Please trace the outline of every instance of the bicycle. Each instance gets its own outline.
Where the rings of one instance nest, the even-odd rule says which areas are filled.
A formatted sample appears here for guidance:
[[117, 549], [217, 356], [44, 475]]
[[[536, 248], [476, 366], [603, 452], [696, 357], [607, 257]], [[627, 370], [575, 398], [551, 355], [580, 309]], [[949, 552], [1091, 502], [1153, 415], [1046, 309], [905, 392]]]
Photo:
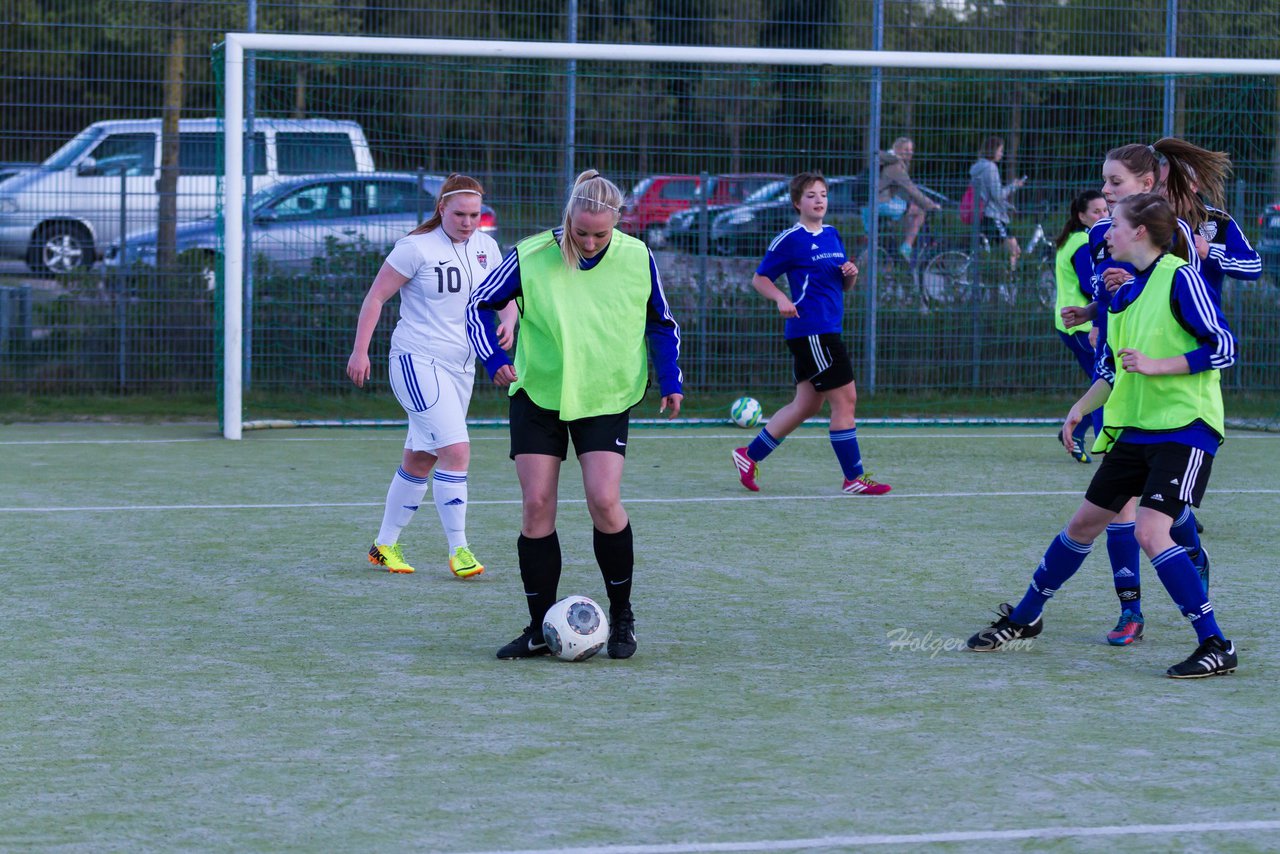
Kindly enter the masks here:
[[[937, 299], [933, 292], [946, 292], [951, 286], [950, 281], [940, 281], [936, 273], [929, 273], [931, 266], [947, 266], [954, 261], [955, 249], [933, 231], [930, 225], [932, 217], [926, 217], [917, 235], [910, 258], [903, 258], [899, 251], [900, 238], [895, 221], [882, 219], [876, 251], [877, 281], [877, 305], [888, 308], [916, 307], [925, 312]], [[921, 186], [920, 190], [937, 202], [941, 209], [954, 208], [955, 204], [945, 196]], [[869, 256], [865, 244], [856, 261], [860, 268], [865, 268]], [[966, 264], [969, 255], [961, 253]]]
[[1041, 222], [1037, 222], [1016, 267], [1010, 267], [1004, 257], [993, 253], [990, 241], [985, 235], [978, 235], [979, 255], [976, 263], [970, 252], [957, 248], [948, 249], [931, 258], [922, 275], [921, 292], [931, 305], [963, 304], [973, 302], [1012, 305], [1017, 304], [1020, 296], [1029, 297], [1042, 308], [1052, 308], [1056, 303], [1056, 256], [1055, 249]]

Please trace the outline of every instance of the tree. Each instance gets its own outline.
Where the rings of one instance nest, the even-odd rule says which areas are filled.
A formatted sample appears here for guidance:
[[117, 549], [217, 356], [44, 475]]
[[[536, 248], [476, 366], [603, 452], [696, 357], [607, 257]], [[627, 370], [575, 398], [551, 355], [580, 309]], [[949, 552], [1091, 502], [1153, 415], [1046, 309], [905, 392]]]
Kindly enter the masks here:
[[163, 87], [161, 159], [159, 179], [157, 183], [158, 205], [157, 228], [157, 266], [161, 271], [172, 270], [176, 265], [177, 187], [180, 170], [179, 158], [180, 146], [179, 123], [182, 111], [186, 74], [185, 65], [186, 35], [185, 0], [169, 0], [167, 7], [167, 26], [168, 38]]

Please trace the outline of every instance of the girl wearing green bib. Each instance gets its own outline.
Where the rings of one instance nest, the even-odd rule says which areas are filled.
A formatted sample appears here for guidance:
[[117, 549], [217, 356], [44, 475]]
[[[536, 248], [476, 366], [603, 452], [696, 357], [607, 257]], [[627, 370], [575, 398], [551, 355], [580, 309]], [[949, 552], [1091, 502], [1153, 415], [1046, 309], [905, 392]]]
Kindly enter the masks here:
[[[564, 210], [563, 227], [524, 239], [472, 295], [467, 316], [469, 337], [495, 382], [510, 389], [511, 453], [522, 488], [523, 516], [518, 545], [520, 571], [531, 621], [521, 635], [497, 651], [500, 659], [528, 658], [549, 654], [542, 628], [545, 613], [556, 601], [562, 561], [556, 522], [560, 468], [572, 440], [582, 471], [588, 510], [594, 526], [593, 542], [610, 606], [610, 630], [606, 648], [609, 658], [630, 658], [637, 649], [630, 595], [634, 560], [631, 523], [620, 499], [630, 409], [641, 401], [649, 382], [646, 343], [652, 352], [662, 396], [660, 411], [677, 417], [683, 397], [679, 365], [679, 329], [670, 312], [651, 253], [642, 242], [616, 230], [624, 196], [614, 184], [591, 170], [579, 175]], [[515, 364], [508, 359], [483, 313], [502, 308], [513, 299], [521, 308]]]
[[[1082, 370], [1091, 382], [1095, 379], [1092, 323], [1087, 321], [1077, 325], [1068, 326], [1064, 320], [1064, 309], [1087, 306], [1092, 300], [1092, 283], [1093, 265], [1088, 248], [1088, 229], [1107, 214], [1107, 207], [1102, 193], [1095, 189], [1078, 194], [1072, 201], [1068, 218], [1056, 240], [1055, 276], [1057, 289], [1054, 313], [1055, 327], [1061, 340], [1076, 359]], [[1092, 462], [1084, 446], [1089, 423], [1082, 420], [1072, 435], [1071, 456], [1080, 463]], [[1095, 411], [1093, 422], [1095, 437], [1101, 429], [1101, 413]]]
[[[1166, 670], [1169, 677], [1187, 679], [1230, 673], [1238, 666], [1235, 646], [1223, 636], [1193, 561], [1170, 533], [1186, 506], [1199, 506], [1224, 429], [1219, 371], [1235, 362], [1235, 340], [1202, 277], [1184, 259], [1191, 251], [1168, 201], [1154, 193], [1129, 196], [1116, 205], [1106, 239], [1112, 258], [1132, 265], [1135, 274], [1113, 294], [1107, 317], [1108, 337], [1099, 362], [1099, 379], [1070, 410], [1063, 430], [1064, 442], [1087, 414], [1105, 403], [1104, 424], [1093, 449], [1106, 454], [1077, 512], [1047, 550], [1018, 606], [1000, 605], [998, 620], [969, 639], [969, 649], [991, 652], [1042, 633], [1044, 604], [1080, 567], [1096, 539], [1131, 499], [1139, 498], [1135, 533], [1168, 593], [1194, 627], [1200, 644], [1191, 656]], [[1164, 253], [1172, 244], [1183, 258]]]

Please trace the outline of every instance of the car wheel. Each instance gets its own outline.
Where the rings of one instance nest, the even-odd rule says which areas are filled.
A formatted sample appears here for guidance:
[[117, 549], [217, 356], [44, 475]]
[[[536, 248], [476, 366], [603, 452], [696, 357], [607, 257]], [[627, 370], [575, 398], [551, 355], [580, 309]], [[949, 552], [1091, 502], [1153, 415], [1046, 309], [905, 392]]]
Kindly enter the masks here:
[[727, 236], [717, 236], [712, 242], [712, 248], [715, 254], [722, 256], [731, 256], [735, 255], [737, 247], [734, 238]]
[[91, 266], [94, 260], [94, 250], [91, 237], [84, 227], [75, 223], [52, 223], [41, 228], [33, 242], [29, 259], [30, 265], [37, 272], [52, 275], [66, 275], [78, 268]]

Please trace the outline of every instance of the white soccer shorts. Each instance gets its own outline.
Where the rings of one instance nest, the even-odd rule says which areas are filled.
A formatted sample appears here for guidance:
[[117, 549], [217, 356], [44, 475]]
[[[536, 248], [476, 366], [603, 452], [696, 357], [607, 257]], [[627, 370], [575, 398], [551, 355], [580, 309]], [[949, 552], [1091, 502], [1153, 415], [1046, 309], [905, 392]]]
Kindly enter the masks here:
[[465, 419], [473, 389], [475, 373], [454, 371], [426, 355], [396, 354], [389, 358], [389, 373], [392, 390], [408, 417], [409, 426], [405, 450], [432, 452], [445, 446], [470, 441]]

